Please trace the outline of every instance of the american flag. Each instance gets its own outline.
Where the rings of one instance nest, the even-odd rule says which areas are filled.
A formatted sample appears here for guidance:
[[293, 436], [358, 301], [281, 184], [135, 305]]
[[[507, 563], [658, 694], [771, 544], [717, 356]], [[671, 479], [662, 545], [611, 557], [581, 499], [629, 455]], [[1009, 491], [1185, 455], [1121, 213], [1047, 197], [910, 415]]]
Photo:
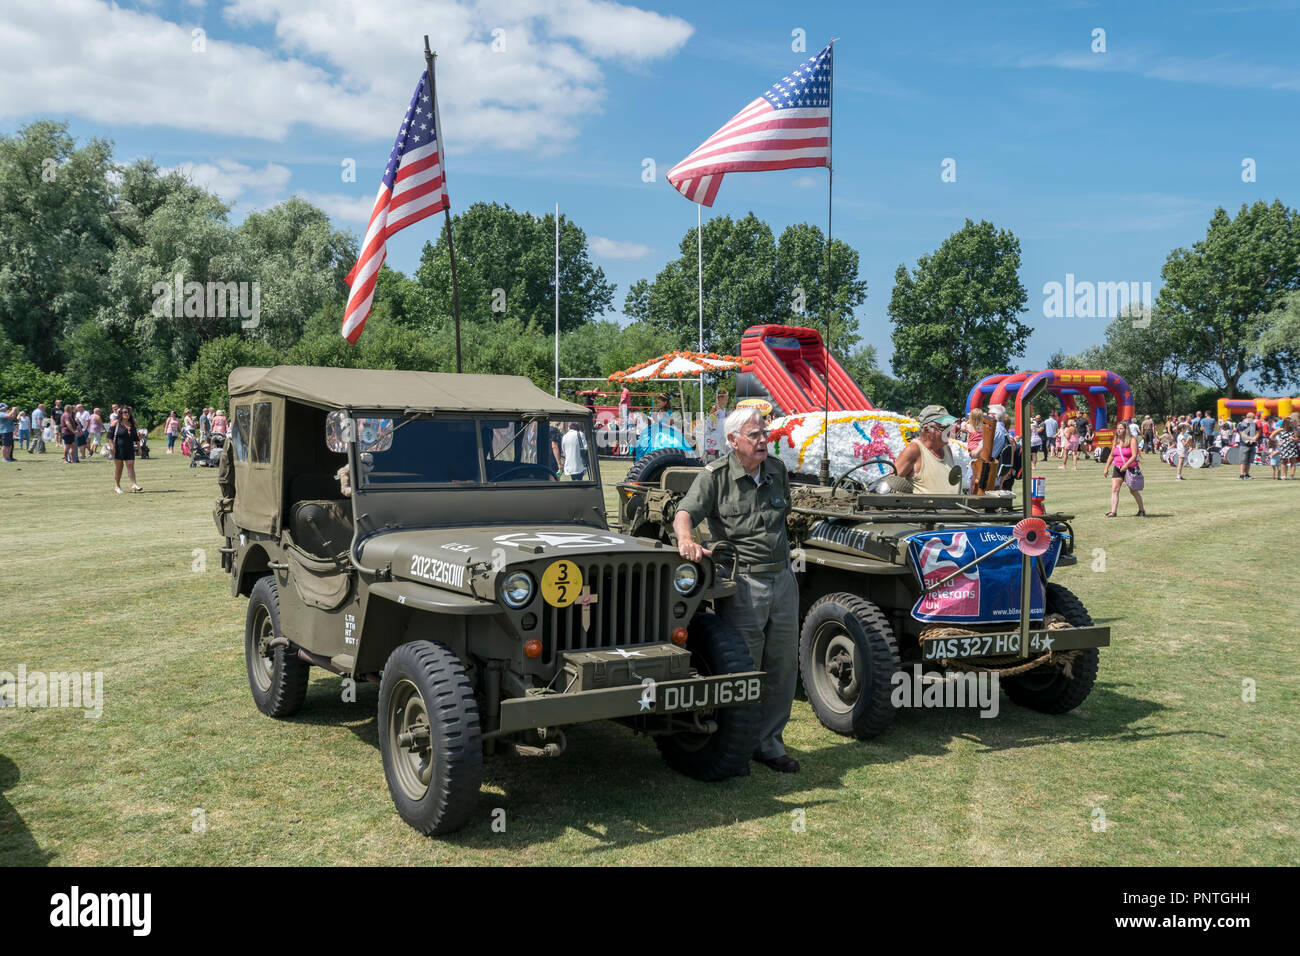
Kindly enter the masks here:
[[688, 199], [706, 206], [712, 206], [725, 173], [830, 166], [830, 121], [832, 62], [831, 44], [754, 100], [669, 172], [667, 181]]
[[440, 141], [435, 104], [429, 94], [427, 72], [423, 72], [406, 112], [384, 173], [357, 263], [346, 278], [350, 288], [341, 332], [348, 342], [355, 343], [370, 312], [378, 273], [386, 255], [386, 241], [398, 231], [446, 208], [448, 200], [441, 162]]

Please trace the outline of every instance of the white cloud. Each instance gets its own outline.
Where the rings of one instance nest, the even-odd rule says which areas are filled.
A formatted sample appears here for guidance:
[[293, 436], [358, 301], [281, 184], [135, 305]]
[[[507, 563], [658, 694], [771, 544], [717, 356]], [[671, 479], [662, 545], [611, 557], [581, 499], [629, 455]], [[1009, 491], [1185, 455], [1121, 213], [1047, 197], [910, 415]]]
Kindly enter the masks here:
[[822, 185], [823, 181], [811, 175], [802, 175], [793, 180], [793, 186], [797, 188], [813, 188]]
[[192, 182], [215, 194], [227, 203], [248, 200], [255, 206], [271, 201], [284, 191], [292, 175], [287, 167], [269, 162], [259, 169], [227, 158], [221, 158], [212, 163], [181, 163], [174, 168], [183, 174]]
[[333, 221], [340, 222], [367, 224], [375, 203], [375, 196], [371, 195], [359, 197], [347, 194], [331, 193], [299, 192], [300, 196], [326, 212]]
[[[406, 0], [318, 0], [310, 5], [294, 0], [228, 0], [222, 11], [225, 22], [205, 34], [199, 51], [195, 23], [175, 21], [96, 0], [7, 0], [0, 15], [0, 116], [71, 112], [105, 124], [140, 124], [285, 141], [299, 124], [349, 136], [390, 140], [423, 66], [421, 36], [427, 30], [438, 53], [438, 94], [450, 153], [482, 145], [515, 151], [555, 148], [574, 137], [582, 120], [601, 109], [605, 62], [638, 63], [675, 54], [694, 30], [683, 20], [604, 0], [436, 0], [415, 5]], [[264, 48], [222, 38], [248, 27], [269, 27], [274, 39]], [[494, 29], [505, 49], [493, 52]]]
[[649, 255], [653, 250], [649, 247], [638, 243], [615, 240], [596, 235], [590, 235], [588, 240], [592, 253], [599, 258], [614, 259], [638, 259]]
[[1077, 53], [1027, 56], [1018, 58], [1013, 65], [1023, 68], [1054, 68], [1083, 71], [1132, 73], [1148, 78], [1180, 83], [1192, 83], [1222, 87], [1260, 89], [1283, 91], [1300, 91], [1300, 72], [1292, 67], [1280, 67], [1244, 62], [1227, 54], [1195, 59], [1168, 57], [1141, 51], [1124, 52], [1112, 51], [1105, 53]]

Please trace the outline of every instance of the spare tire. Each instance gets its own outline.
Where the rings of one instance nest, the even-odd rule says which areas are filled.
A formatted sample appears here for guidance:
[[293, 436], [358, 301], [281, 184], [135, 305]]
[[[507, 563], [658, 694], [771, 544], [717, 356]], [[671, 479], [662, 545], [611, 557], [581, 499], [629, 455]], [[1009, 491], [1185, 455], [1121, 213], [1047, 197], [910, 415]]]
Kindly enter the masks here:
[[703, 464], [699, 459], [680, 449], [672, 448], [665, 448], [651, 452], [634, 462], [628, 472], [625, 480], [629, 482], [656, 483], [663, 471], [670, 467], [684, 466], [697, 468]]

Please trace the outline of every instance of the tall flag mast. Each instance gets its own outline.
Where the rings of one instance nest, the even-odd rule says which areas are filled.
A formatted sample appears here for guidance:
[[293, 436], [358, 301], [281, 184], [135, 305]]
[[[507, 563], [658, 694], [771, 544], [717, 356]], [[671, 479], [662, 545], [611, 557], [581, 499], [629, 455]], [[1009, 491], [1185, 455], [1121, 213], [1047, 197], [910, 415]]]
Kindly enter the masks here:
[[[699, 206], [712, 206], [726, 173], [820, 167], [831, 168], [831, 112], [833, 77], [833, 41], [750, 103], [668, 172], [667, 179], [676, 190]], [[830, 273], [830, 182], [828, 178], [827, 286], [826, 291], [826, 386], [825, 403], [828, 415], [829, 395]], [[699, 290], [700, 347], [703, 351], [702, 232], [697, 208], [697, 266]], [[823, 481], [829, 481], [825, 442], [821, 468]]]
[[384, 172], [357, 262], [347, 276], [349, 292], [341, 333], [347, 341], [355, 344], [363, 330], [372, 306], [377, 277], [386, 256], [386, 241], [399, 231], [440, 211], [444, 211], [451, 267], [457, 352], [457, 372], [461, 372], [460, 325], [458, 290], [449, 207], [444, 172], [443, 142], [438, 115], [432, 55], [425, 36], [426, 65], [405, 114]]

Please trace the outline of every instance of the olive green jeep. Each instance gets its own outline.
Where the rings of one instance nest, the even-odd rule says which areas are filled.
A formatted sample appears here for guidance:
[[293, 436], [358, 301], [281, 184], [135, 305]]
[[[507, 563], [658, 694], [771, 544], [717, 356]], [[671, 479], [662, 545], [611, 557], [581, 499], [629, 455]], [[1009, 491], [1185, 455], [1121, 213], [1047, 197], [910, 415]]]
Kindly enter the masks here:
[[653, 737], [669, 766], [699, 780], [716, 780], [748, 773], [765, 675], [754, 668], [744, 641], [705, 603], [735, 591], [710, 559], [689, 563], [660, 541], [612, 531], [606, 518], [589, 409], [550, 396], [522, 377], [277, 366], [234, 369], [229, 378], [232, 429], [219, 474], [221, 493], [214, 512], [233, 594], [248, 597], [244, 656], [253, 699], [265, 715], [288, 718], [305, 704], [311, 666], [379, 686], [377, 736], [389, 790], [401, 817], [424, 834], [442, 834], [463, 826], [473, 814], [486, 754], [508, 746], [524, 756], [557, 756], [566, 750], [566, 725], [610, 719]]

